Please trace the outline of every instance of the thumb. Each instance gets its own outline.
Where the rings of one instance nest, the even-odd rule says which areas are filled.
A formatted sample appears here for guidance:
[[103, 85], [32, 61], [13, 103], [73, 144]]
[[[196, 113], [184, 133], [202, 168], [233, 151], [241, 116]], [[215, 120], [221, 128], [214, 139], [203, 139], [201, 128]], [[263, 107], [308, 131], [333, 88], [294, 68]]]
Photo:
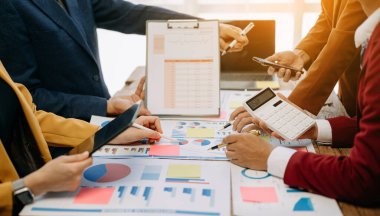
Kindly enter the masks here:
[[82, 161], [88, 158], [89, 158], [89, 153], [90, 152], [86, 151], [80, 154], [71, 155], [67, 155], [59, 157], [59, 158], [62, 162], [69, 163], [77, 162]]

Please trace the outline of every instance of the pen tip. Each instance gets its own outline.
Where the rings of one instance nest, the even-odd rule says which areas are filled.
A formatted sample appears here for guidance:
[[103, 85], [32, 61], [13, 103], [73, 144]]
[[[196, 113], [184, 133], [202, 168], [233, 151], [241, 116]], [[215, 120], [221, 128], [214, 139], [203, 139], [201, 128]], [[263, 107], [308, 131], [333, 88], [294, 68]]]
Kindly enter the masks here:
[[224, 56], [226, 53], [224, 50], [221, 55], [222, 56]]

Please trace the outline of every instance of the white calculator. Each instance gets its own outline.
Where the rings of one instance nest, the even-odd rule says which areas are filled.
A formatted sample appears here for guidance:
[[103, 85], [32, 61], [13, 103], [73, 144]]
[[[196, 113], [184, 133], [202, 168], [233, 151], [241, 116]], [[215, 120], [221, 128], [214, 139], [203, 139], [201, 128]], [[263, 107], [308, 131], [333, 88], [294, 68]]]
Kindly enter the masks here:
[[267, 124], [268, 128], [277, 133], [282, 137], [287, 140], [295, 140], [304, 133], [308, 130], [315, 124], [315, 120], [306, 114], [287, 102], [278, 97], [271, 88], [264, 89], [254, 96], [250, 98], [243, 103], [244, 108], [254, 117], [262, 121]]

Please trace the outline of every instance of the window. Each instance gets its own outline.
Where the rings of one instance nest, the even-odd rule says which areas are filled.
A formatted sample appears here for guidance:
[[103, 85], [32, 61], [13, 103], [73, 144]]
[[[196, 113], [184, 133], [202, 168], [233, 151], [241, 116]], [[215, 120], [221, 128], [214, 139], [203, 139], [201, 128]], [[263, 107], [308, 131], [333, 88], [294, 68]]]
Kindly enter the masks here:
[[[292, 49], [309, 30], [314, 24], [320, 11], [320, 0], [132, 0], [133, 3], [140, 4], [154, 5], [185, 13], [204, 18], [225, 20], [242, 19], [276, 19], [276, 51]], [[145, 65], [145, 39], [143, 36], [129, 35], [127, 36], [120, 34], [103, 30], [99, 30], [99, 36], [101, 57], [105, 79], [112, 95], [118, 89], [122, 87], [124, 81], [136, 66], [141, 65]]]

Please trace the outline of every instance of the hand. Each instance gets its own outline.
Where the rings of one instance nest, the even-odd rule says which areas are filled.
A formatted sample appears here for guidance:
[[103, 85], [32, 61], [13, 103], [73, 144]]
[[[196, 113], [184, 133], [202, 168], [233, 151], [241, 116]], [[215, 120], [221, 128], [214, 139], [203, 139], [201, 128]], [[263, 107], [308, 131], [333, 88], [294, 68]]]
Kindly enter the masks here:
[[[299, 139], [309, 139], [316, 140], [318, 135], [318, 129], [316, 125], [315, 125], [298, 138]], [[257, 122], [257, 120], [254, 122], [264, 131], [268, 134], [277, 138], [281, 140], [285, 140], [280, 135], [268, 128], [266, 124], [264, 122], [260, 121]], [[290, 100], [280, 93], [277, 93], [277, 96], [281, 98], [283, 100], [292, 105], [301, 111], [304, 112], [303, 110], [293, 103]]]
[[[118, 115], [122, 113], [128, 109], [133, 105], [140, 100], [144, 99], [144, 90], [143, 92], [145, 81], [145, 77], [143, 77], [140, 81], [138, 86], [134, 94], [130, 95], [126, 93], [123, 91], [118, 91], [113, 97], [108, 100], [107, 105], [107, 114], [110, 115]], [[142, 107], [141, 106], [140, 115], [150, 115], [150, 113], [146, 108]]]
[[267, 161], [269, 156], [273, 149], [273, 146], [269, 143], [265, 141], [257, 136], [250, 134], [235, 134], [227, 137], [223, 139], [223, 143], [227, 145], [227, 150], [226, 154], [230, 161], [235, 164], [239, 166], [251, 169], [258, 170], [267, 170]]
[[232, 113], [231, 113], [229, 121], [233, 121], [234, 119], [233, 127], [233, 131], [242, 132], [243, 128], [246, 126], [255, 122], [257, 122], [245, 109], [243, 106], [239, 107]]
[[80, 184], [81, 178], [84, 170], [92, 164], [92, 158], [90, 158], [88, 152], [83, 152], [85, 153], [75, 155], [65, 156], [61, 156], [47, 163], [41, 168], [25, 177], [24, 180], [25, 185], [31, 190], [34, 195], [39, 195], [48, 192], [75, 191]]
[[142, 116], [137, 119], [136, 119], [135, 123], [151, 129], [155, 131], [147, 131], [139, 129], [132, 127], [129, 128], [114, 139], [109, 143], [111, 144], [126, 144], [135, 142], [143, 139], [148, 138], [150, 143], [151, 143], [160, 139], [161, 137], [162, 129], [161, 127], [159, 118], [154, 116]]
[[228, 46], [232, 41], [236, 39], [238, 43], [232, 48], [228, 51], [231, 52], [238, 52], [242, 51], [245, 46], [249, 43], [248, 39], [246, 36], [242, 36], [239, 34], [243, 31], [239, 28], [231, 25], [225, 24], [221, 23], [223, 24], [220, 24], [220, 51], [223, 52]]
[[[301, 57], [301, 55], [296, 55], [298, 54], [296, 53], [300, 51], [284, 51], [285, 52], [280, 52], [273, 55], [267, 58], [266, 60], [276, 63], [277, 63], [293, 67], [301, 70], [304, 66], [306, 64], [305, 60], [307, 59]], [[302, 73], [298, 71], [295, 76], [291, 77], [291, 71], [290, 69], [280, 68], [277, 72], [275, 68], [269, 66], [268, 70], [268, 74], [273, 75], [276, 71], [279, 78], [283, 78], [283, 81], [287, 82], [291, 79], [292, 80], [297, 80], [301, 77]], [[304, 56], [306, 55], [308, 54], [304, 54]]]

